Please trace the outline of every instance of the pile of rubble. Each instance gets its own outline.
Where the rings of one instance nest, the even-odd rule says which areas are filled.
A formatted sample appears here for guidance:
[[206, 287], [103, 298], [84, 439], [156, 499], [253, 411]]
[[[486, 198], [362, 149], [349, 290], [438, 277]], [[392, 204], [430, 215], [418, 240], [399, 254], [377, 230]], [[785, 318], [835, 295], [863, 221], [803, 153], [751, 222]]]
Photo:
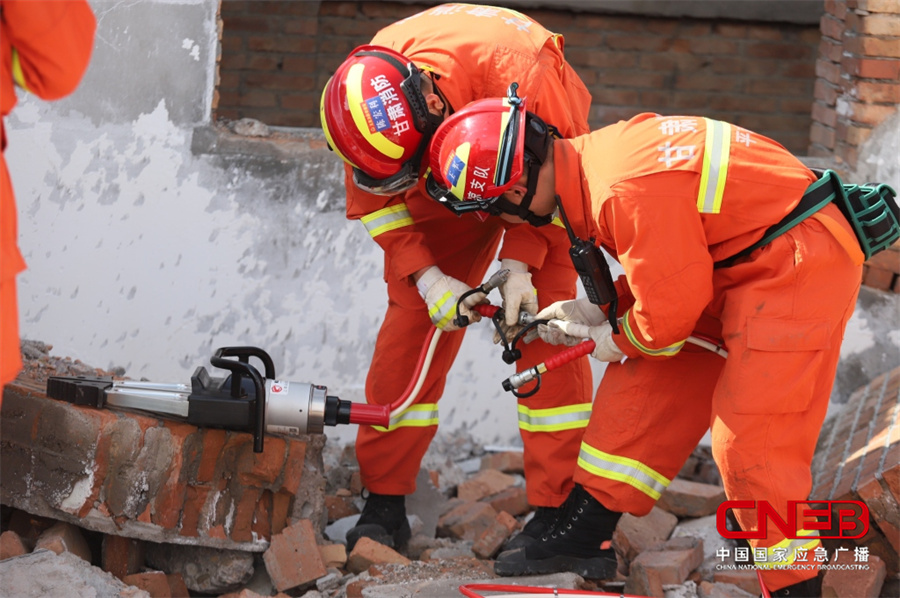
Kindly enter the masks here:
[[[296, 519], [272, 538], [264, 554], [147, 542], [84, 530], [77, 526], [3, 507], [0, 519], [0, 576], [6, 596], [90, 595], [134, 597], [179, 596], [346, 598], [458, 597], [460, 585], [483, 583], [528, 585], [669, 598], [746, 598], [760, 595], [756, 573], [741, 566], [736, 543], [717, 534], [715, 510], [726, 497], [708, 447], [699, 446], [648, 516], [623, 516], [612, 540], [620, 563], [616, 579], [600, 583], [567, 574], [520, 579], [495, 577], [492, 562], [507, 539], [520, 530], [533, 512], [526, 499], [522, 451], [514, 447], [482, 446], [463, 433], [436, 436], [422, 464], [415, 493], [406, 499], [413, 537], [402, 553], [364, 537], [348, 555], [344, 535], [357, 521], [365, 497], [353, 446], [327, 442], [322, 453], [327, 521]], [[105, 372], [68, 359], [51, 358], [46, 344], [24, 343], [27, 376], [40, 382], [51, 375], [121, 376], [122, 372]], [[871, 568], [852, 577], [824, 579], [826, 595], [847, 596], [846, 587], [852, 587], [855, 596], [885, 596], [884, 564], [873, 561]]]

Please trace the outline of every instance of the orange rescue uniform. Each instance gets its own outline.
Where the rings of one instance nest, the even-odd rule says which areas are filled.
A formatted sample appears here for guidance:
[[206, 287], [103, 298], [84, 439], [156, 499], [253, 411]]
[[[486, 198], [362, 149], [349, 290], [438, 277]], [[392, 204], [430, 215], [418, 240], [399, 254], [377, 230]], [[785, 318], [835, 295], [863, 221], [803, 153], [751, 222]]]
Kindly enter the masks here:
[[[45, 100], [54, 100], [69, 94], [76, 88], [87, 66], [91, 53], [96, 23], [89, 5], [85, 0], [0, 0], [0, 112], [0, 117], [5, 118], [17, 103], [15, 85]], [[0, 121], [0, 246], [0, 386], [14, 379], [22, 365], [19, 344], [17, 300], [15, 276], [26, 267], [17, 245], [17, 218], [14, 194], [3, 153], [7, 147], [4, 124]]]
[[[594, 414], [583, 438], [575, 478], [608, 508], [641, 516], [648, 512], [707, 430], [711, 428], [713, 451], [729, 499], [766, 500], [786, 519], [787, 500], [806, 500], [811, 487], [810, 464], [831, 391], [845, 327], [853, 312], [861, 279], [862, 255], [847, 221], [832, 204], [729, 268], [713, 269], [713, 264], [760, 240], [766, 228], [782, 219], [797, 203], [816, 175], [776, 142], [736, 126], [704, 118], [643, 114], [576, 139], [554, 143], [556, 186], [577, 235], [596, 238], [623, 265], [627, 286], [622, 285], [621, 333], [612, 337], [628, 359], [609, 365], [596, 393]], [[749, 541], [767, 555], [757, 560], [768, 589], [778, 589], [814, 576], [815, 570], [777, 569], [821, 545], [817, 538], [787, 539], [771, 525], [766, 539]], [[699, 334], [725, 339], [727, 360], [684, 340]], [[735, 510], [743, 530], [756, 529], [755, 512]]]
[[[541, 307], [576, 294], [576, 277], [567, 253], [568, 244], [564, 229], [551, 224], [538, 230], [526, 225], [508, 225], [497, 217], [456, 216], [417, 189], [391, 198], [365, 193], [354, 186], [347, 167], [347, 218], [361, 220], [374, 240], [384, 249], [389, 303], [377, 340], [366, 386], [368, 403], [389, 404], [402, 394], [414, 372], [416, 360], [432, 324], [410, 275], [435, 263], [446, 274], [474, 286], [481, 284], [503, 238], [499, 257], [528, 263]], [[510, 83], [519, 83], [519, 96], [528, 98], [529, 107], [566, 137], [587, 133], [590, 95], [563, 55], [563, 39], [518, 12], [503, 8], [462, 4], [439, 5], [380, 30], [371, 43], [395, 49], [433, 76], [440, 92], [454, 110], [480, 98], [504, 96]], [[583, 358], [545, 380], [539, 393], [519, 401], [518, 416], [525, 449], [525, 473], [529, 503], [536, 506], [557, 506], [564, 500], [573, 484], [571, 477], [582, 433], [589, 420], [592, 382], [589, 364]], [[418, 401], [385, 429], [360, 426], [356, 448], [364, 485], [375, 494], [412, 494], [420, 463], [439, 425], [437, 403], [443, 392], [446, 378], [463, 338], [463, 331], [442, 334]], [[518, 369], [538, 364], [560, 349], [536, 342], [523, 347]]]

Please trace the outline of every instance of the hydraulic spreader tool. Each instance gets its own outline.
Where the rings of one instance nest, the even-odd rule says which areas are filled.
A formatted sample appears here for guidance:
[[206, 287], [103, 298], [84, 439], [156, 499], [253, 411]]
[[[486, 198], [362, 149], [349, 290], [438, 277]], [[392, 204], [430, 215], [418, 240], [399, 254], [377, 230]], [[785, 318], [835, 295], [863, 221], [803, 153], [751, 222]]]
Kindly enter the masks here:
[[[194, 425], [252, 432], [254, 439], [254, 452], [262, 452], [264, 433], [295, 435], [323, 433], [325, 425], [362, 424], [388, 425], [390, 413], [387, 406], [356, 403], [327, 395], [327, 387], [309, 383], [276, 380], [273, 360], [264, 350], [254, 347], [224, 347], [218, 349], [210, 360], [211, 365], [229, 371], [229, 375], [213, 378], [202, 365], [195, 370], [190, 385], [133, 381], [118, 381], [108, 377], [49, 377], [46, 396], [72, 403], [100, 408], [107, 406], [142, 410], [182, 419]], [[264, 366], [264, 377], [250, 362], [251, 357], [257, 358]]]

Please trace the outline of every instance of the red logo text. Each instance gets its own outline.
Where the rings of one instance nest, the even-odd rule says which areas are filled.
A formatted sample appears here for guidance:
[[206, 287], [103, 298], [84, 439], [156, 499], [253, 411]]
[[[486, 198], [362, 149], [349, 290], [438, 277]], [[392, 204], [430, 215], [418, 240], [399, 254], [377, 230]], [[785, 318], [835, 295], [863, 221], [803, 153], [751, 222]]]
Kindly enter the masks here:
[[[763, 539], [768, 537], [768, 523], [770, 522], [788, 539], [807, 539], [811, 536], [817, 536], [821, 539], [853, 539], [863, 537], [869, 530], [869, 511], [865, 502], [848, 500], [844, 501], [787, 501], [787, 519], [783, 519], [766, 500], [731, 500], [720, 503], [716, 513], [716, 526], [719, 533], [723, 538], [739, 539]], [[756, 511], [756, 531], [732, 531], [727, 528], [726, 516], [729, 510], [735, 511], [742, 510]]]

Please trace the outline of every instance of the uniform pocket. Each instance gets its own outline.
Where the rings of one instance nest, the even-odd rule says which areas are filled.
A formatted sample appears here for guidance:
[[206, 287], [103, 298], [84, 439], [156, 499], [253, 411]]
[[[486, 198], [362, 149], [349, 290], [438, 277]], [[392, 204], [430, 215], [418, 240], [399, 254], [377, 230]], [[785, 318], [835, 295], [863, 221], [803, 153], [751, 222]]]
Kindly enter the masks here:
[[729, 343], [729, 362], [726, 366], [723, 381], [735, 395], [734, 412], [748, 414], [772, 414], [801, 412], [808, 410], [815, 388], [819, 385], [823, 367], [830, 353], [832, 324], [824, 320], [810, 320], [802, 321], [759, 318], [748, 318], [744, 347], [736, 347]]
[[790, 321], [761, 318], [749, 318], [747, 326], [747, 348], [752, 350], [776, 352], [791, 351], [818, 351], [830, 348], [830, 326], [827, 322], [819, 320], [805, 321]]

